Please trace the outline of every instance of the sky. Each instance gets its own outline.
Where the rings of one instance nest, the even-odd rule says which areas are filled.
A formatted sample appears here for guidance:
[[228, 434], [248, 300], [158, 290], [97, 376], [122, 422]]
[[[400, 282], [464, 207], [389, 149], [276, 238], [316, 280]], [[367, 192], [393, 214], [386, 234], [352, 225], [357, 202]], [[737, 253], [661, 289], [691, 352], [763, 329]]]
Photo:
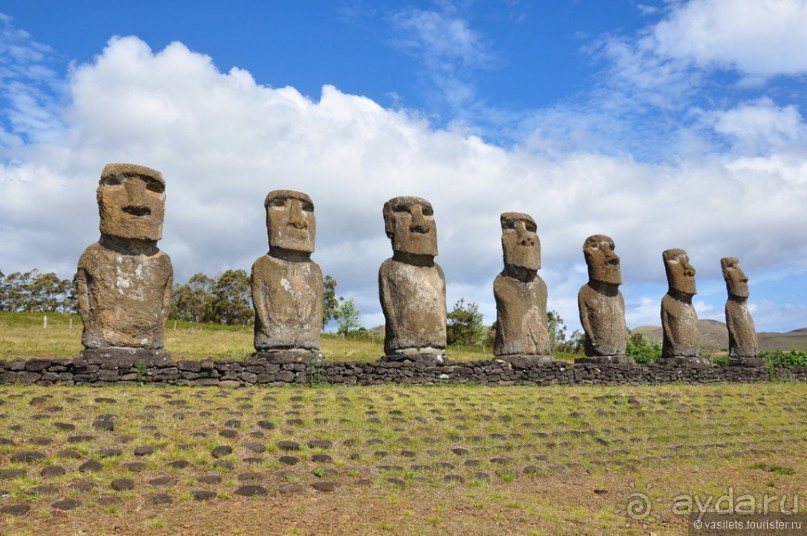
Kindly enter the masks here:
[[589, 234], [611, 235], [621, 258], [627, 326], [659, 325], [660, 301], [667, 288], [661, 253], [668, 248], [685, 248], [697, 273], [696, 309], [700, 318], [723, 320], [726, 292], [719, 259], [737, 256], [750, 280], [750, 306], [758, 331], [787, 331], [807, 326], [807, 31], [807, 0], [562, 0], [531, 2], [515, 0], [382, 2], [361, 0], [281, 2], [188, 0], [83, 2], [2, 0], [0, 4], [0, 270], [6, 274], [33, 268], [71, 278], [82, 250], [99, 238], [95, 191], [102, 168], [112, 162], [134, 163], [160, 170], [166, 180], [167, 208], [161, 249], [172, 258], [177, 283], [200, 271], [212, 276], [228, 269], [247, 269], [268, 250], [263, 199], [270, 190], [291, 188], [311, 195], [317, 219], [316, 263], [337, 281], [337, 294], [355, 300], [365, 327], [383, 325], [377, 286], [378, 267], [392, 252], [381, 218], [383, 202], [400, 194], [424, 197], [433, 204], [449, 311], [460, 298], [477, 304], [489, 325], [496, 317], [491, 283], [502, 268], [499, 215], [512, 210], [533, 215], [543, 247], [541, 275], [548, 285], [548, 309], [558, 311], [571, 330], [579, 327], [576, 292], [588, 279], [581, 245]]

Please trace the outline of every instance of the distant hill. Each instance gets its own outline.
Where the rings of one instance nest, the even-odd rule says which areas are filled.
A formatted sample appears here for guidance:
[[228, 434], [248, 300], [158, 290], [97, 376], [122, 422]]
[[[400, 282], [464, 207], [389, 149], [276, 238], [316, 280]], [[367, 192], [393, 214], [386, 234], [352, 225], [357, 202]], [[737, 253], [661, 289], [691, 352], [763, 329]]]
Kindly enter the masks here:
[[[759, 349], [763, 351], [784, 350], [807, 350], [807, 328], [801, 328], [786, 333], [768, 332], [758, 332]], [[726, 326], [723, 322], [709, 319], [698, 320], [700, 332], [700, 344], [702, 348], [718, 351], [728, 351], [728, 334]], [[637, 332], [642, 334], [649, 339], [662, 341], [662, 331], [660, 326], [640, 326], [632, 330], [633, 333]]]

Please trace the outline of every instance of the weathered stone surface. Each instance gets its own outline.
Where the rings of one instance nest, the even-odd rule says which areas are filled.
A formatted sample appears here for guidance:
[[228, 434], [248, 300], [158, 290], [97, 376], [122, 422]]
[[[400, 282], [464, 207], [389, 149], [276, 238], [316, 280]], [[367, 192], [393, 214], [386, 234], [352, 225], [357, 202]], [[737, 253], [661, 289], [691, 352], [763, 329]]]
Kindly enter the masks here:
[[211, 455], [215, 458], [220, 458], [227, 455], [231, 454], [234, 450], [228, 445], [222, 445], [216, 447], [211, 451]]
[[46, 458], [46, 454], [38, 451], [19, 451], [11, 455], [10, 459], [12, 462], [29, 463], [35, 462]]
[[279, 493], [284, 494], [292, 494], [301, 493], [305, 490], [301, 485], [297, 484], [285, 484], [278, 489]]
[[626, 357], [627, 333], [624, 299], [618, 287], [622, 282], [619, 256], [614, 252], [615, 246], [613, 240], [605, 235], [592, 235], [586, 239], [583, 245], [583, 252], [588, 267], [589, 279], [588, 283], [582, 286], [578, 294], [578, 301], [580, 320], [585, 333], [584, 351], [588, 362], [595, 362], [599, 360], [606, 362], [629, 362], [633, 360]]
[[55, 502], [51, 504], [51, 507], [56, 509], [65, 511], [70, 510], [77, 508], [81, 505], [80, 501], [73, 499], [63, 499]]
[[295, 349], [284, 349], [273, 351], [269, 350], [265, 351], [259, 351], [252, 355], [252, 359], [269, 363], [275, 363], [279, 364], [290, 363], [320, 363], [323, 359], [322, 353], [317, 350]]
[[[123, 362], [130, 361], [138, 363], [167, 363], [170, 358], [170, 353], [164, 350], [127, 347], [106, 347], [104, 348], [85, 348], [81, 353], [81, 357], [91, 360], [101, 360], [111, 362]], [[112, 371], [111, 375], [115, 380], [118, 375], [118, 371]]]
[[445, 360], [447, 310], [445, 300], [445, 278], [441, 267], [433, 261], [437, 253], [436, 227], [431, 204], [424, 199], [413, 197], [396, 197], [385, 203], [383, 210], [386, 234], [392, 241], [393, 257], [383, 262], [379, 271], [379, 296], [385, 319], [385, 359], [441, 362]]
[[540, 240], [536, 233], [537, 227], [532, 217], [526, 214], [510, 212], [501, 214], [502, 240], [504, 269], [494, 280], [494, 294], [497, 310], [497, 320], [493, 354], [501, 358], [511, 358], [520, 362], [524, 356], [535, 356], [544, 360], [550, 360], [550, 343], [546, 311], [547, 297], [546, 284], [537, 272], [541, 265], [540, 258]]
[[123, 478], [113, 480], [110, 484], [110, 486], [113, 490], [120, 491], [124, 491], [134, 489], [136, 483], [131, 479]]
[[256, 485], [245, 485], [247, 486], [242, 486], [236, 489], [234, 493], [237, 495], [248, 497], [257, 496], [263, 496], [268, 494], [268, 490], [262, 486]]
[[661, 316], [663, 335], [661, 364], [667, 359], [675, 359], [676, 363], [687, 362], [704, 365], [709, 362], [699, 356], [699, 341], [698, 320], [696, 312], [692, 302], [692, 297], [696, 294], [695, 277], [696, 270], [690, 265], [688, 256], [683, 249], [670, 249], [663, 252], [663, 257], [669, 288], [668, 293], [663, 297], [661, 307]]
[[256, 316], [254, 332], [254, 345], [260, 358], [272, 360], [267, 354], [275, 351], [306, 350], [298, 355], [299, 360], [318, 355], [322, 323], [324, 283], [320, 267], [309, 258], [314, 249], [316, 226], [313, 203], [307, 194], [286, 190], [277, 190], [269, 193], [265, 199], [266, 221], [270, 248], [268, 254], [256, 260], [252, 268], [251, 282], [253, 303]]
[[97, 472], [102, 469], [102, 465], [98, 461], [94, 460], [89, 460], [79, 466], [79, 472]]
[[334, 492], [336, 489], [336, 484], [332, 482], [326, 481], [319, 481], [321, 482], [316, 482], [311, 485], [315, 490], [322, 492]]
[[725, 307], [725, 314], [729, 337], [729, 354], [733, 365], [754, 366], [764, 366], [764, 360], [756, 359], [758, 348], [757, 338], [753, 320], [749, 310], [747, 301], [750, 294], [747, 277], [740, 266], [738, 259], [733, 257], [721, 258], [721, 267], [727, 288], [728, 298]]
[[16, 504], [14, 505], [6, 505], [0, 508], [0, 513], [5, 514], [11, 515], [18, 516], [24, 515], [30, 511], [31, 507], [25, 504]]
[[165, 198], [165, 183], [159, 172], [142, 166], [126, 164], [109, 164], [103, 170], [97, 193], [100, 216], [101, 240], [86, 249], [79, 260], [76, 278], [79, 309], [84, 327], [82, 343], [87, 349], [99, 349], [113, 347], [159, 349], [163, 348], [165, 320], [169, 311], [173, 272], [170, 258], [157, 248], [157, 241], [161, 238]]
[[[598, 361], [594, 363], [543, 362], [530, 355], [528, 360], [515, 357], [455, 364], [443, 363], [398, 363], [386, 362], [366, 363], [326, 361], [320, 364], [292, 363], [281, 365], [264, 365], [272, 369], [261, 375], [260, 385], [307, 385], [309, 376], [327, 384], [341, 385], [415, 384], [426, 385], [459, 385], [468, 383], [482, 385], [582, 385], [655, 384], [682, 383], [697, 384], [729, 382], [807, 381], [807, 368], [783, 367], [756, 369], [745, 363], [741, 366], [696, 368], [685, 357], [678, 363], [675, 358], [664, 359], [659, 365], [620, 364], [616, 361]], [[217, 378], [243, 366], [243, 362], [211, 361], [204, 374], [218, 384]], [[169, 384], [184, 385], [181, 380], [163, 380], [158, 372], [168, 365], [154, 364], [143, 367], [143, 382], [153, 385]], [[80, 367], [85, 369], [97, 366], [77, 358], [67, 364], [62, 360], [52, 362], [52, 367]], [[121, 377], [108, 383], [90, 377], [83, 381], [91, 385], [126, 385]], [[142, 456], [155, 452], [153, 447], [131, 445], [131, 454]], [[91, 435], [74, 435], [66, 438], [67, 443], [84, 443], [96, 439]], [[77, 450], [55, 451], [57, 457], [74, 459], [82, 457]], [[272, 430], [275, 423], [263, 420], [257, 422], [253, 432], [259, 429]], [[215, 466], [230, 470], [234, 466], [228, 461], [219, 459], [214, 462]], [[237, 377], [229, 385], [245, 386], [250, 384]], [[0, 437], [0, 446], [17, 444], [6, 437]], [[156, 425], [144, 425], [143, 431], [157, 431]], [[9, 478], [4, 470], [0, 469], [0, 479]], [[0, 370], [7, 363], [0, 360]], [[284, 419], [284, 427], [289, 424], [290, 419]], [[195, 432], [203, 437], [210, 434]], [[0, 383], [5, 382], [0, 374]], [[284, 370], [288, 366], [294, 370]], [[244, 430], [244, 434], [253, 434]]]
[[193, 490], [192, 495], [193, 499], [197, 501], [206, 501], [214, 499], [217, 495], [216, 492], [208, 490]]

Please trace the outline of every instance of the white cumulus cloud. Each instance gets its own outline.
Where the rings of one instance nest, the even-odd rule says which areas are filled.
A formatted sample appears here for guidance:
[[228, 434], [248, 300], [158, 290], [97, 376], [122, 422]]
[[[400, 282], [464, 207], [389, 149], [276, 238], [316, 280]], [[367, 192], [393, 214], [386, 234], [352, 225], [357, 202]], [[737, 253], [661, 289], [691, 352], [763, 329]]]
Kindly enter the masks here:
[[[338, 293], [354, 297], [367, 325], [380, 323], [376, 270], [392, 252], [383, 228], [381, 207], [391, 196], [408, 195], [424, 196], [434, 204], [440, 251], [438, 260], [447, 275], [449, 306], [461, 297], [478, 303], [489, 324], [495, 319], [491, 283], [502, 267], [498, 214], [507, 211], [528, 212], [536, 217], [543, 248], [543, 275], [549, 287], [549, 305], [575, 327], [577, 289], [587, 280], [581, 247], [586, 236], [599, 232], [613, 236], [622, 260], [630, 322], [637, 324], [659, 323], [650, 302], [660, 300], [665, 288], [661, 251], [675, 246], [687, 249], [701, 279], [720, 281], [719, 258], [739, 256], [749, 276], [795, 264], [802, 277], [807, 263], [804, 156], [791, 153], [749, 157], [718, 156], [665, 164], [638, 163], [629, 156], [609, 156], [580, 151], [537, 153], [525, 147], [504, 149], [465, 132], [434, 128], [417, 114], [387, 109], [372, 101], [325, 85], [318, 101], [303, 96], [294, 89], [260, 86], [245, 70], [218, 71], [211, 59], [176, 42], [156, 53], [137, 37], [114, 38], [92, 63], [76, 66], [69, 75], [63, 116], [68, 127], [59, 142], [29, 144], [24, 159], [0, 166], [0, 243], [4, 244], [1, 269], [6, 273], [34, 267], [69, 277], [82, 250], [99, 236], [95, 191], [100, 170], [109, 162], [130, 162], [160, 169], [167, 182], [167, 211], [161, 248], [172, 257], [178, 282], [199, 271], [212, 275], [229, 268], [246, 268], [268, 249], [262, 201], [270, 189], [294, 189], [308, 193], [315, 203], [318, 227], [316, 262], [338, 281]], [[719, 310], [720, 296], [703, 296], [705, 312]]]
[[807, 72], [807, 34], [804, 30], [807, 25], [807, 0], [691, 0], [680, 4], [676, 3], [666, 18], [656, 26], [653, 32], [658, 51], [661, 55], [685, 59], [705, 67], [717, 67], [735, 69], [742, 72], [766, 77], [780, 74], [797, 75]]

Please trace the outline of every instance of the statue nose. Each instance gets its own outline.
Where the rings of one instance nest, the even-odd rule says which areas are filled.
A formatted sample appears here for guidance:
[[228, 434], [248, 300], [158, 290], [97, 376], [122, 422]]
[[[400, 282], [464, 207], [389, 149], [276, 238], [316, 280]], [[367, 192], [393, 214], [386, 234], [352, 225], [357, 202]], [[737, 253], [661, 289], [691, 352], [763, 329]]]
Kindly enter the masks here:
[[515, 224], [515, 228], [517, 233], [518, 241], [518, 245], [532, 245], [533, 243], [532, 234], [527, 231], [525, 223], [521, 221], [517, 221]]
[[290, 207], [289, 224], [293, 227], [297, 229], [306, 229], [308, 226], [307, 221], [303, 214], [301, 202], [296, 200], [293, 200]]
[[412, 206], [411, 214], [412, 216], [410, 226], [410, 231], [413, 232], [423, 233], [427, 233], [429, 229], [426, 221], [422, 213], [422, 208], [418, 205]]
[[141, 206], [145, 204], [145, 185], [144, 181], [134, 178], [129, 178], [124, 181], [124, 185], [126, 190], [130, 205]]

